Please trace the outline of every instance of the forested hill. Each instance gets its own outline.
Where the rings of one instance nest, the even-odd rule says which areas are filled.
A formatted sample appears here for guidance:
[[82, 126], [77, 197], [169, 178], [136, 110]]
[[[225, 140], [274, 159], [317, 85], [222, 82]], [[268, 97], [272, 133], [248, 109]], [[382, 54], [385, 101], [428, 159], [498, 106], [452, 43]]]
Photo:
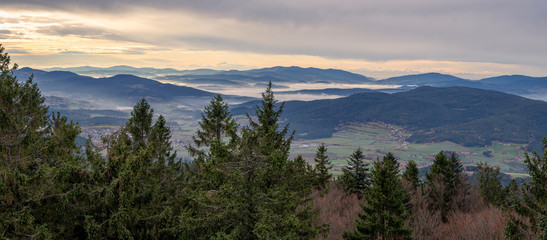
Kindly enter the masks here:
[[[334, 132], [336, 127], [357, 122], [363, 122], [379, 121], [404, 126], [414, 134], [407, 140], [415, 142], [437, 142], [446, 140], [465, 145], [482, 145], [489, 144], [494, 140], [505, 142], [530, 143], [540, 140], [543, 136], [547, 136], [547, 103], [500, 92], [463, 87], [448, 87], [444, 88], [426, 87], [421, 87], [411, 91], [391, 94], [381, 93], [376, 92], [355, 94], [348, 97], [330, 100], [304, 101], [287, 101], [283, 116], [292, 128], [296, 130], [297, 138], [305, 138], [310, 139], [328, 137]], [[233, 108], [235, 113], [246, 112], [251, 112], [252, 103]]]
[[34, 80], [43, 92], [50, 95], [66, 96], [77, 99], [87, 99], [95, 101], [101, 100], [120, 101], [126, 102], [132, 104], [142, 97], [146, 97], [152, 101], [159, 102], [164, 102], [173, 100], [179, 97], [199, 97], [210, 98], [216, 94], [189, 87], [161, 83], [153, 80], [139, 77], [132, 75], [118, 75], [106, 78], [96, 78], [79, 75], [71, 72], [61, 71], [54, 71], [50, 72], [27, 68], [22, 68], [14, 73], [20, 79], [27, 79], [30, 75], [34, 75]]

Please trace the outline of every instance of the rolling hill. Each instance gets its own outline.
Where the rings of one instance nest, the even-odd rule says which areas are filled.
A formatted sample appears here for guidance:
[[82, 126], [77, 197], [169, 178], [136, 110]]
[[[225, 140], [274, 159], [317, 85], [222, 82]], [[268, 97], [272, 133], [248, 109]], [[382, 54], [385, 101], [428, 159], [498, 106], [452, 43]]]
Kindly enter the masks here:
[[[143, 97], [147, 98], [150, 102], [165, 103], [190, 98], [194, 100], [201, 98], [208, 100], [217, 93], [209, 92], [189, 87], [161, 83], [157, 81], [131, 75], [117, 75], [105, 78], [95, 78], [64, 71], [54, 71], [50, 72], [26, 68], [15, 71], [15, 75], [21, 80], [27, 79], [29, 76], [34, 75], [34, 80], [45, 95], [57, 96], [80, 100], [92, 100], [92, 102], [106, 102], [119, 103], [127, 105], [131, 105]], [[226, 96], [228, 98], [237, 99], [240, 101], [253, 99], [248, 97]]]
[[[239, 88], [246, 87], [266, 87], [267, 82], [272, 81], [277, 89], [285, 88], [289, 85], [297, 83], [302, 84], [369, 84], [390, 86], [394, 85], [403, 86], [397, 89], [390, 88], [380, 89], [379, 91], [388, 93], [399, 92], [423, 86], [442, 87], [459, 86], [493, 90], [514, 94], [534, 99], [547, 100], [547, 77], [533, 77], [518, 75], [511, 75], [494, 77], [477, 80], [471, 80], [445, 74], [435, 73], [430, 73], [399, 76], [378, 80], [358, 74], [336, 69], [329, 69], [290, 67], [276, 67], [247, 70], [234, 70], [226, 71], [207, 69], [185, 70], [179, 70], [168, 68], [136, 68], [128, 66], [118, 66], [103, 68], [84, 66], [85, 67], [61, 68], [53, 68], [47, 69], [64, 72], [70, 71], [80, 75], [108, 77], [113, 77], [117, 75], [132, 75], [164, 81], [181, 83], [198, 87], [207, 85], [211, 86]], [[337, 95], [348, 96], [357, 92], [359, 87], [348, 87], [355, 90], [340, 91]], [[310, 91], [306, 94], [325, 94], [323, 92], [312, 89], [300, 89]], [[219, 88], [206, 88], [210, 90]]]
[[[434, 142], [449, 141], [468, 146], [479, 146], [489, 144], [493, 141], [521, 143], [537, 143], [543, 136], [547, 136], [547, 103], [500, 92], [466, 87], [448, 87], [444, 88], [426, 87], [420, 87], [411, 91], [389, 94], [376, 92], [355, 94], [348, 97], [329, 100], [303, 101], [292, 101], [286, 102], [283, 117], [297, 133], [297, 138], [311, 139], [329, 137], [335, 132], [337, 127], [349, 124], [371, 122], [378, 121], [402, 126], [413, 132], [408, 140], [414, 142]], [[234, 114], [240, 114], [246, 112], [252, 113], [255, 102], [232, 107]]]

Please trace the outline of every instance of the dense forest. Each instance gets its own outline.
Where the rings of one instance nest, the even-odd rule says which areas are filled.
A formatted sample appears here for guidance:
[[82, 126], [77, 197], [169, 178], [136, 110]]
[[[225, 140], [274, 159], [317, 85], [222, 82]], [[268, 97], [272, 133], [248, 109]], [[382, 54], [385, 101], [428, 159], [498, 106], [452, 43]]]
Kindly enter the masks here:
[[[431, 87], [425, 86], [407, 91], [389, 94], [380, 92], [369, 92], [357, 93], [347, 97], [307, 101], [287, 101], [283, 117], [291, 124], [291, 128], [297, 130], [297, 138], [309, 139], [328, 138], [341, 127], [354, 123], [383, 122], [401, 126], [413, 134], [406, 140], [416, 143], [426, 143], [448, 141], [467, 146], [483, 146], [488, 145], [495, 141], [526, 144], [534, 149], [541, 148], [541, 138], [547, 135], [547, 103], [543, 101], [533, 100], [518, 96], [495, 91], [465, 87]], [[235, 107], [232, 111], [238, 115], [251, 110], [254, 106], [253, 102], [248, 102]]]
[[479, 163], [478, 186], [471, 185], [456, 154], [439, 151], [424, 179], [419, 179], [416, 164], [410, 160], [402, 170], [397, 159], [389, 153], [369, 164], [359, 148], [350, 156], [341, 176], [334, 178], [329, 171], [331, 167], [326, 146], [320, 145], [312, 165], [300, 157], [289, 159], [289, 152], [294, 133], [279, 121], [285, 105], [278, 105], [270, 86], [266, 89], [253, 115], [247, 114], [249, 124], [241, 127], [232, 118], [228, 106], [218, 94], [205, 108], [192, 144], [186, 147], [194, 160], [187, 162], [180, 161], [171, 147], [171, 132], [163, 116], [155, 116], [153, 108], [144, 98], [137, 102], [127, 123], [115, 133], [102, 138], [102, 144], [93, 144], [89, 140], [83, 148], [75, 143], [80, 130], [77, 124], [58, 113], [50, 113], [39, 90], [31, 78], [21, 81], [12, 74], [18, 65], [10, 66], [10, 58], [0, 47], [0, 235], [4, 239], [316, 239], [547, 239], [547, 150], [542, 157], [534, 152], [526, 155], [524, 163], [530, 175], [530, 181], [520, 184], [514, 181], [506, 187], [501, 186], [499, 169]]

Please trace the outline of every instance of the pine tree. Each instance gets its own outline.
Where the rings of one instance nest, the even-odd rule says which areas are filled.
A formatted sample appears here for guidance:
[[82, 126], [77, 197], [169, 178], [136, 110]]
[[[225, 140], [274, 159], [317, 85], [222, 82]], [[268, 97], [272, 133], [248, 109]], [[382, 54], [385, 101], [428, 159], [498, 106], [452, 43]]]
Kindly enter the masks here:
[[494, 168], [485, 163], [480, 162], [477, 166], [478, 172], [479, 188], [481, 196], [485, 202], [495, 205], [500, 206], [503, 200], [503, 196], [500, 172], [499, 168]]
[[397, 159], [389, 152], [383, 159], [375, 162], [372, 169], [372, 184], [370, 189], [365, 196], [366, 204], [362, 205], [363, 213], [359, 213], [359, 217], [356, 221], [356, 226], [354, 232], [345, 232], [343, 236], [346, 239], [411, 239], [411, 230], [404, 226], [405, 222], [409, 215], [407, 206], [409, 199], [408, 194], [402, 184], [399, 175], [399, 165]]
[[418, 187], [420, 184], [419, 174], [419, 170], [417, 167], [416, 163], [412, 160], [410, 160], [407, 164], [407, 165], [404, 172], [403, 173], [402, 178], [409, 183], [413, 191], [416, 191]]
[[325, 189], [327, 186], [333, 175], [329, 173], [329, 171], [332, 167], [330, 160], [328, 160], [328, 157], [326, 153], [327, 149], [324, 144], [323, 144], [318, 147], [314, 160], [316, 164], [314, 170], [316, 174], [317, 178], [317, 183], [320, 189]]
[[346, 190], [351, 193], [357, 194], [358, 197], [361, 198], [370, 185], [370, 175], [368, 167], [369, 164], [364, 162], [364, 157], [363, 153], [359, 147], [351, 154], [346, 167], [342, 169], [343, 173], [340, 178], [346, 187]]

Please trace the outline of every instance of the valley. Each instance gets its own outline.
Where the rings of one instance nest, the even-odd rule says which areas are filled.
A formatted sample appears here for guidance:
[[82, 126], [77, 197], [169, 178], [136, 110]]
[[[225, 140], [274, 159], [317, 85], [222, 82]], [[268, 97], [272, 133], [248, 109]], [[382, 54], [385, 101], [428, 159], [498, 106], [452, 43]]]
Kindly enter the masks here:
[[349, 155], [360, 146], [369, 164], [389, 152], [393, 153], [402, 163], [402, 168], [410, 160], [414, 160], [420, 168], [429, 166], [437, 153], [441, 150], [446, 151], [455, 151], [462, 161], [464, 168], [468, 166], [474, 167], [480, 162], [484, 162], [490, 165], [499, 167], [502, 172], [514, 176], [521, 176], [525, 171], [522, 163], [525, 146], [520, 144], [493, 142], [489, 145], [478, 147], [467, 147], [447, 141], [436, 143], [410, 143], [406, 140], [411, 134], [402, 127], [379, 122], [363, 124], [351, 125], [343, 127], [331, 137], [311, 140], [294, 140], [290, 153], [294, 157], [300, 154], [306, 159], [312, 160], [319, 145], [323, 142], [328, 150], [328, 155], [334, 166], [333, 171], [335, 175], [341, 174], [341, 168], [346, 166]]
[[[278, 67], [245, 71], [216, 71], [204, 69], [192, 71], [124, 67], [107, 69], [83, 67], [50, 72], [25, 68], [15, 72], [21, 80], [34, 73], [35, 81], [46, 95], [46, 103], [52, 112], [58, 112], [79, 123], [82, 131], [79, 141], [82, 145], [89, 136], [95, 144], [100, 144], [102, 136], [114, 133], [128, 118], [134, 102], [141, 97], [149, 99], [156, 113], [164, 115], [172, 131], [172, 143], [180, 159], [190, 159], [186, 149], [197, 129], [203, 108], [216, 93], [222, 93], [240, 127], [247, 124], [246, 113], [254, 115], [254, 106], [259, 103], [257, 99], [269, 80], [275, 80], [273, 86], [277, 98], [286, 102], [282, 121], [290, 124], [291, 129], [296, 131], [291, 153], [292, 158], [300, 154], [311, 164], [318, 144], [324, 143], [327, 147], [329, 156], [335, 165], [332, 172], [338, 176], [348, 157], [357, 147], [361, 147], [369, 163], [390, 151], [404, 163], [412, 159], [422, 168], [429, 166], [436, 153], [441, 150], [457, 152], [465, 166], [474, 167], [479, 161], [500, 167], [502, 172], [515, 176], [527, 172], [522, 165], [523, 153], [537, 148], [538, 143], [547, 132], [544, 121], [547, 104], [504, 93], [460, 86], [470, 86], [489, 89], [496, 85], [498, 89], [512, 89], [522, 94], [528, 94], [543, 83], [542, 79], [517, 76], [507, 76], [477, 81], [466, 80], [448, 75], [434, 74], [411, 75], [379, 80], [339, 70], [290, 67]], [[91, 75], [83, 76], [65, 70], [74, 70], [78, 73]], [[522, 78], [529, 82], [517, 82]], [[529, 86], [525, 92], [522, 86]]]

